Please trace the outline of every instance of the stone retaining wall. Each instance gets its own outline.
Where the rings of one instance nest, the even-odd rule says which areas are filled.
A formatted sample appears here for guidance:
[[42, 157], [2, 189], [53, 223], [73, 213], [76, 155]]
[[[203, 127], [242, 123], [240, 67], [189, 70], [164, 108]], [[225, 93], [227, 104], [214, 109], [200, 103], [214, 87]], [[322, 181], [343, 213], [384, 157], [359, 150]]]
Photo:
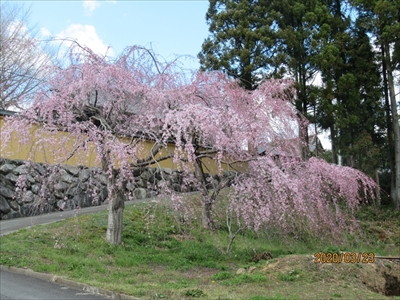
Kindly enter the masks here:
[[[43, 164], [33, 163], [26, 164], [24, 161], [20, 161], [0, 158], [0, 219], [10, 219], [34, 215], [61, 210], [65, 210], [104, 204], [107, 202], [107, 178], [100, 169], [90, 168], [80, 166], [76, 167], [66, 165], [54, 170], [54, 166], [50, 167]], [[160, 182], [167, 182], [170, 188], [178, 192], [187, 192], [195, 190], [193, 185], [184, 185], [182, 172], [147, 168], [134, 171], [135, 181], [127, 184], [127, 188], [131, 193], [131, 197], [137, 199], [148, 198], [157, 195]], [[207, 175], [207, 181], [210, 188], [220, 180], [219, 175]]]

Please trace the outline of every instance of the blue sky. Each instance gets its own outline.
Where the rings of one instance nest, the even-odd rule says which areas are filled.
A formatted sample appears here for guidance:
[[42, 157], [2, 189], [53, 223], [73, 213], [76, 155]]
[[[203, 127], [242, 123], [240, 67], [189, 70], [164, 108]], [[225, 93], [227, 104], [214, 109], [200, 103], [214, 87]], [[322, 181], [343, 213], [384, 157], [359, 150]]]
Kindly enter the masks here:
[[186, 68], [198, 68], [199, 64], [196, 56], [200, 52], [202, 43], [208, 35], [208, 28], [205, 17], [208, 7], [208, 1], [153, 1], [93, 0], [91, 1], [21, 1], [26, 8], [30, 8], [30, 21], [41, 33], [43, 37], [53, 37], [72, 38], [101, 54], [105, 54], [109, 45], [108, 55], [118, 55], [126, 46], [138, 45], [151, 47], [159, 54], [168, 60], [173, 59], [175, 55], [191, 55], [195, 59], [183, 61]]

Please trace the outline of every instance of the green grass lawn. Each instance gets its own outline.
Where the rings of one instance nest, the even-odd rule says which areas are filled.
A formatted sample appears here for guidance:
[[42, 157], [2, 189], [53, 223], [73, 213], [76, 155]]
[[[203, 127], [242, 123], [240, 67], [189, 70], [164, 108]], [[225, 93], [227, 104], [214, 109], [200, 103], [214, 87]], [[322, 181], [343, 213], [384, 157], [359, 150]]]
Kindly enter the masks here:
[[[0, 237], [0, 264], [31, 269], [35, 271], [59, 275], [94, 286], [139, 297], [145, 299], [190, 299], [194, 298], [211, 299], [250, 299], [254, 300], [275, 299], [382, 299], [387, 297], [368, 290], [357, 277], [358, 270], [355, 264], [342, 269], [336, 268], [334, 273], [325, 268], [317, 268], [311, 259], [314, 252], [337, 249], [354, 252], [373, 252], [377, 255], [396, 255], [400, 242], [394, 233], [389, 242], [379, 241], [379, 228], [387, 226], [389, 230], [400, 232], [399, 215], [392, 212], [380, 217], [368, 210], [359, 216], [365, 219], [361, 223], [364, 232], [369, 232], [357, 238], [353, 238], [343, 245], [332, 245], [315, 241], [304, 241], [283, 239], [276, 235], [264, 233], [245, 232], [237, 237], [230, 253], [226, 255], [226, 249], [229, 239], [227, 229], [222, 226], [217, 230], [210, 232], [202, 229], [197, 219], [193, 218], [190, 223], [182, 223], [168, 205], [154, 204], [127, 205], [124, 213], [123, 232], [123, 243], [119, 246], [111, 246], [104, 241], [107, 223], [107, 212], [79, 216], [52, 224], [36, 226]], [[252, 261], [255, 252], [260, 253], [268, 250], [274, 258], [267, 262], [263, 260], [256, 262]], [[246, 271], [242, 275], [235, 274], [240, 267]], [[271, 266], [279, 261], [279, 270]], [[389, 243], [395, 243], [393, 248], [388, 247]]]

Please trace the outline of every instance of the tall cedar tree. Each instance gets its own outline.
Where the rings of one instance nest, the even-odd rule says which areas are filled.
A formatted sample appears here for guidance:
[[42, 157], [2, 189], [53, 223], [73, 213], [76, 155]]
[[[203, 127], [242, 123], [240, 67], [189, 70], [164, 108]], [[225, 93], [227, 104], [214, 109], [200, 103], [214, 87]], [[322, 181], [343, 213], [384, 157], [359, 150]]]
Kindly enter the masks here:
[[[377, 160], [370, 157], [373, 152], [375, 157], [378, 153], [373, 145], [383, 144], [381, 135], [383, 111], [381, 100], [379, 68], [376, 63], [376, 56], [372, 49], [369, 39], [364, 30], [352, 24], [349, 15], [342, 11], [341, 1], [333, 1], [331, 9], [331, 30], [325, 44], [317, 58], [317, 62], [322, 74], [323, 85], [318, 105], [318, 115], [317, 120], [322, 128], [330, 130], [333, 147], [333, 161], [337, 162], [337, 152], [344, 158], [344, 164], [355, 167], [373, 174], [373, 170], [378, 167]], [[366, 140], [370, 140], [372, 148], [360, 147]], [[364, 160], [363, 157], [368, 157], [370, 163]]]
[[[329, 19], [329, 12], [325, 4], [317, 0], [307, 1], [293, 0], [273, 1], [271, 8], [278, 16], [277, 23], [278, 32], [277, 33], [278, 38], [277, 42], [281, 60], [279, 63], [283, 65], [286, 70], [285, 75], [294, 79], [296, 84], [297, 98], [295, 102], [296, 108], [300, 112], [307, 118], [313, 121], [311, 112], [316, 105], [314, 96], [315, 86], [312, 85], [315, 79], [317, 73], [316, 56], [321, 50], [322, 42], [327, 34], [329, 27], [327, 23]], [[304, 127], [302, 131], [302, 138], [308, 145], [308, 130]], [[303, 158], [309, 155], [307, 147], [303, 147]]]
[[398, 107], [394, 87], [395, 83], [393, 73], [394, 69], [398, 66], [398, 53], [400, 37], [400, 2], [396, 1], [378, 0], [380, 1], [353, 0], [352, 2], [357, 8], [360, 16], [364, 21], [363, 25], [374, 37], [378, 46], [381, 50], [382, 58], [382, 66], [385, 94], [385, 101], [387, 121], [387, 132], [389, 144], [389, 155], [392, 159], [392, 173], [391, 196], [396, 208], [400, 210], [400, 133], [398, 111]]
[[348, 29], [351, 23], [350, 17], [343, 6], [343, 0], [333, 0], [326, 3], [329, 10], [330, 16], [327, 34], [323, 40], [323, 46], [316, 57], [316, 63], [320, 72], [323, 83], [320, 93], [320, 97], [317, 106], [317, 116], [316, 120], [318, 124], [322, 129], [330, 131], [330, 135], [332, 147], [332, 162], [338, 164], [338, 135], [336, 127], [336, 108], [337, 110], [336, 99], [338, 98], [337, 91], [337, 85], [341, 77], [345, 72], [345, 60], [346, 44], [349, 37]]
[[266, 0], [256, 1], [258, 0], [210, 0], [210, 5], [206, 15], [206, 20], [209, 27], [210, 35], [204, 42], [202, 46], [202, 50], [198, 55], [202, 70], [220, 70], [225, 72], [230, 76], [240, 79], [242, 85], [246, 90], [251, 90], [255, 89], [261, 80], [270, 70], [271, 63], [276, 53], [276, 15], [270, 11], [270, 1]]
[[[338, 100], [337, 120], [336, 124], [338, 132], [338, 145], [341, 154], [345, 159], [345, 164], [349, 166], [357, 168], [373, 176], [375, 169], [382, 166], [382, 161], [377, 160], [380, 155], [380, 150], [383, 146], [382, 128], [385, 126], [383, 106], [381, 100], [382, 96], [381, 91], [381, 80], [378, 66], [375, 62], [376, 56], [372, 49], [369, 39], [364, 29], [355, 27], [351, 33], [346, 56], [346, 73], [339, 79], [338, 86]], [[365, 148], [366, 140], [370, 140], [370, 149]]]

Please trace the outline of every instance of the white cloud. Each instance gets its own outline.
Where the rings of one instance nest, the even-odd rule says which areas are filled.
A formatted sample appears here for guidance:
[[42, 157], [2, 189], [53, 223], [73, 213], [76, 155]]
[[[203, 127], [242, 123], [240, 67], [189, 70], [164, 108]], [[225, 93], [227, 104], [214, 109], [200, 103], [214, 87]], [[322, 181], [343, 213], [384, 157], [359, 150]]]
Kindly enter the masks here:
[[51, 33], [47, 28], [43, 27], [40, 29], [40, 33], [42, 37], [47, 37], [51, 36]]
[[[7, 26], [6, 29], [8, 33], [12, 35], [13, 33], [18, 32], [18, 34], [19, 36], [26, 35], [30, 36], [30, 32], [29, 32], [27, 27], [25, 23], [20, 21], [13, 21], [10, 23], [5, 25]], [[3, 24], [2, 25], [3, 27]]]
[[105, 44], [97, 34], [95, 27], [91, 25], [71, 24], [64, 30], [57, 35], [60, 39], [71, 39], [77, 41], [81, 46], [85, 46], [89, 48], [96, 53], [101, 55], [114, 56], [114, 51]]
[[98, 1], [94, 0], [84, 0], [83, 2], [83, 6], [85, 10], [85, 14], [87, 15], [91, 15], [94, 10], [100, 6], [100, 3]]

